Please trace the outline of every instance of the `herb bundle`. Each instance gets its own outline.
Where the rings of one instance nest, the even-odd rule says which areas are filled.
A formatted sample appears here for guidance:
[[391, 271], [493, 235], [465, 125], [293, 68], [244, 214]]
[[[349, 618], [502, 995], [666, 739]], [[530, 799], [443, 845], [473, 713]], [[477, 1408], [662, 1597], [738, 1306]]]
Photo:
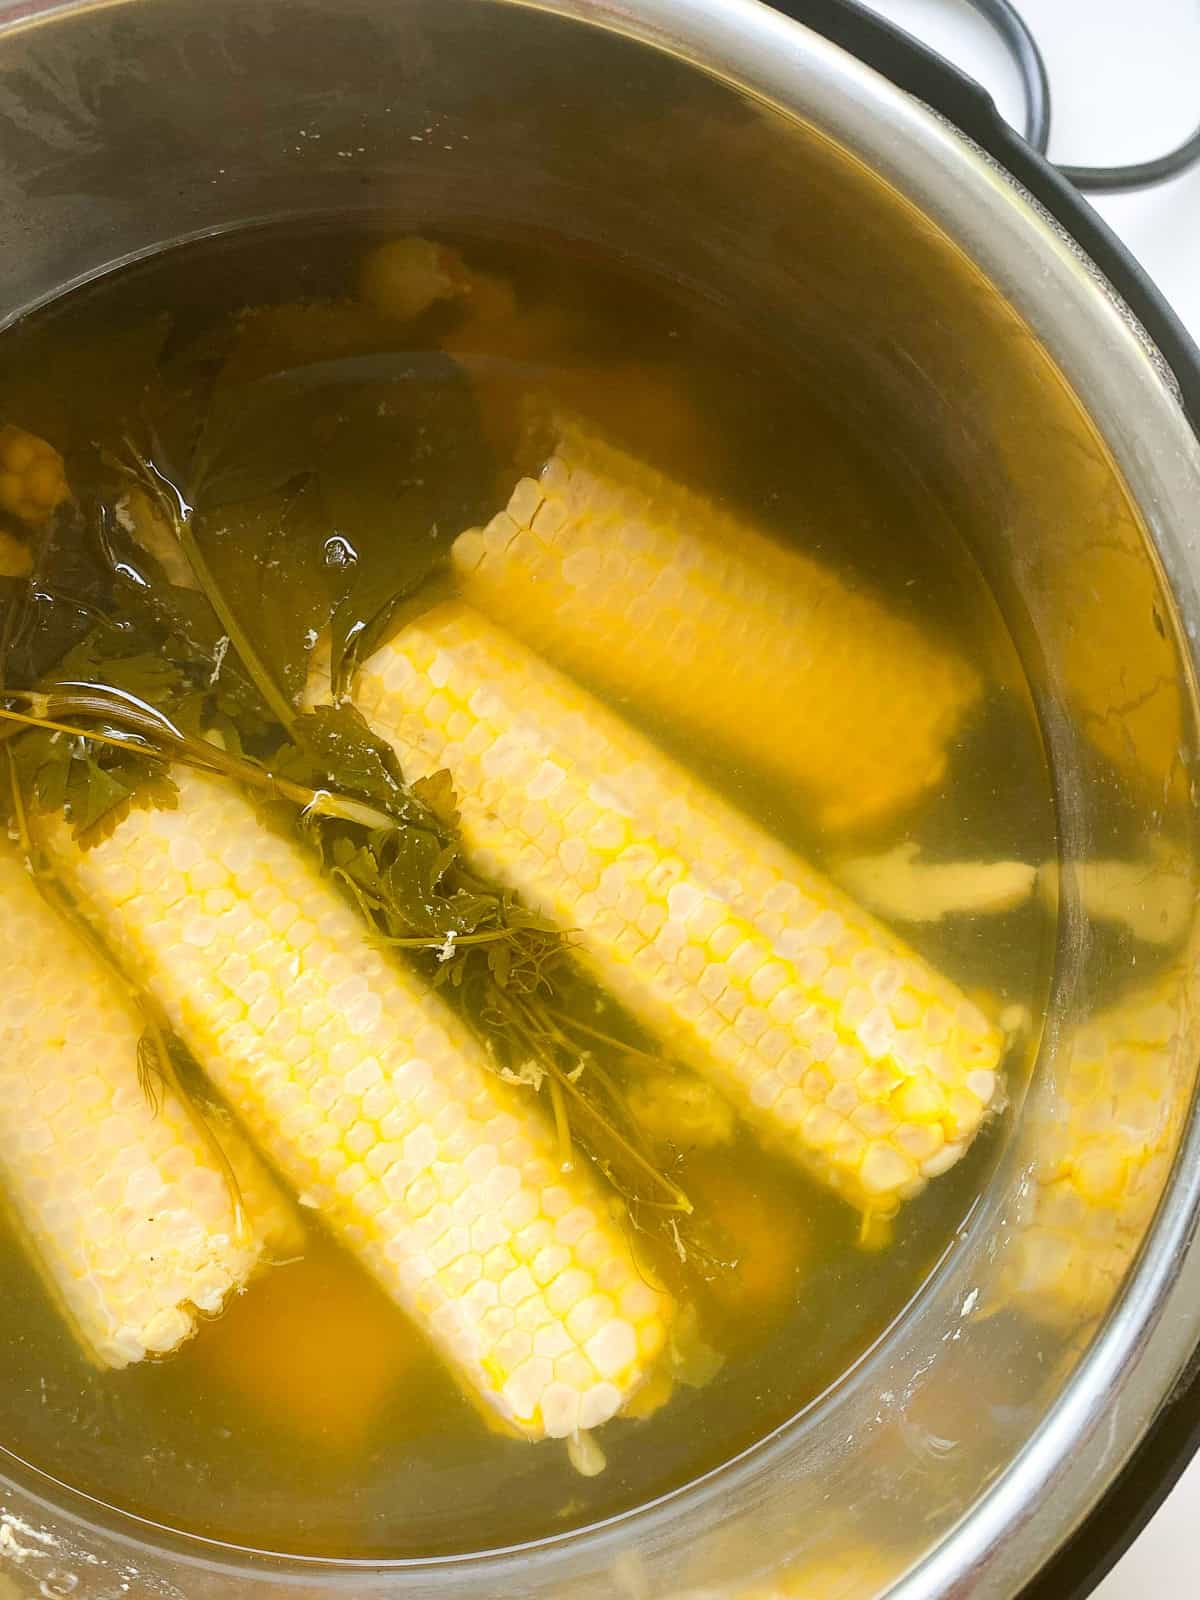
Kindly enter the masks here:
[[[447, 773], [408, 785], [392, 753], [344, 698], [355, 665], [405, 613], [440, 597], [448, 541], [481, 511], [487, 468], [467, 379], [447, 356], [378, 349], [379, 330], [353, 308], [280, 308], [239, 318], [224, 333], [172, 352], [164, 324], [135, 333], [145, 382], [126, 385], [125, 408], [67, 456], [74, 496], [40, 532], [29, 581], [9, 583], [3, 622], [0, 738], [7, 740], [12, 824], [48, 899], [78, 924], [80, 918], [36, 850], [36, 814], [62, 812], [83, 848], [104, 840], [134, 807], [175, 805], [177, 763], [216, 775], [256, 794], [275, 825], [299, 831], [376, 939], [416, 960], [482, 1035], [497, 1073], [550, 1096], [565, 1166], [579, 1144], [626, 1199], [635, 1226], [658, 1222], [672, 1242], [690, 1205], [657, 1147], [628, 1110], [621, 1075], [641, 1054], [617, 1020], [610, 1030], [571, 1021], [584, 987], [570, 960], [570, 939], [473, 871], [460, 850], [455, 796]], [[179, 1050], [152, 1001], [102, 952], [144, 1017], [139, 1073], [152, 1098], [167, 1086], [192, 1103], [178, 1066]], [[301, 710], [313, 649], [327, 642], [335, 704]]]

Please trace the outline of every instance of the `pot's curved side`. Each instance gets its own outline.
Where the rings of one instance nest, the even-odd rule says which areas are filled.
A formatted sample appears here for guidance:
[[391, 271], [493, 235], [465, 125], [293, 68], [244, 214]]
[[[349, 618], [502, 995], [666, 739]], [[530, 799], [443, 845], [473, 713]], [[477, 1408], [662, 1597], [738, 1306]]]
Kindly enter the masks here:
[[0, 1569], [36, 1593], [45, 1538], [71, 1550], [79, 1597], [114, 1599], [132, 1568], [149, 1592], [200, 1600], [257, 1594], [509, 1597], [730, 1596], [790, 1567], [798, 1577], [871, 1541], [861, 1566], [901, 1598], [956, 1593], [1006, 1600], [1041, 1566], [1119, 1473], [1198, 1341], [1200, 1262], [1189, 1248], [1200, 1199], [1200, 1134], [1189, 1118], [1195, 1064], [1190, 947], [1159, 963], [1156, 996], [1173, 1020], [1157, 1064], [1184, 1150], [1132, 1277], [1065, 1325], [1043, 1325], [1015, 1295], [1011, 1273], [1038, 1198], [1039, 1127], [1078, 1080], [1091, 1020], [1119, 1029], [1140, 1011], [1138, 949], [1097, 937], [1075, 888], [1079, 866], [1118, 849], [1138, 858], [1163, 836], [1194, 873], [1196, 551], [1200, 449], [1159, 359], [1066, 236], [967, 140], [835, 45], [746, 0], [338, 0], [101, 0], [28, 10], [0, 31], [0, 322], [74, 281], [177, 239], [279, 216], [353, 209], [403, 219], [548, 228], [603, 243], [755, 320], [839, 407], [904, 454], [966, 532], [1023, 652], [1054, 768], [1063, 855], [1060, 949], [1037, 1089], [966, 1234], [915, 1307], [821, 1406], [706, 1481], [606, 1527], [509, 1554], [387, 1568], [301, 1562], [223, 1550], [104, 1513], [11, 1463], [0, 1491]]
[[[814, 28], [938, 111], [1017, 181], [1097, 267], [1162, 358], [1193, 427], [1200, 431], [1200, 349], [1134, 256], [1080, 193], [1000, 115], [990, 94], [975, 81], [916, 40], [850, 0], [803, 0], [802, 5], [773, 0], [775, 8]], [[1117, 1563], [1152, 1519], [1200, 1447], [1200, 1353], [1199, 1349], [1121, 1473], [1081, 1527], [1023, 1592], [1023, 1600], [1084, 1600]]]
[[[815, 29], [947, 119], [1019, 185], [1099, 271], [1119, 307], [1127, 311], [1136, 337], [1149, 343], [1165, 365], [1164, 380], [1175, 390], [1194, 429], [1200, 432], [1200, 348], [1133, 254], [1075, 187], [1000, 114], [990, 94], [978, 82], [908, 34], [851, 0], [770, 0], [775, 9]], [[1022, 1600], [1085, 1600], [1146, 1528], [1200, 1447], [1200, 1353], [1198, 1349], [1121, 1472], [1081, 1525], [1022, 1592]]]

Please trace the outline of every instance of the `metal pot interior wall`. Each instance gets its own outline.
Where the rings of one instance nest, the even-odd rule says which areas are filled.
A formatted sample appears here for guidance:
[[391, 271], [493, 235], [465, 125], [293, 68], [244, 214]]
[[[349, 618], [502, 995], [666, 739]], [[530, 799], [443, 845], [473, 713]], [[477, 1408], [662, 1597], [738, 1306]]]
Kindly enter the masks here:
[[[1105, 440], [1030, 326], [930, 216], [820, 127], [620, 31], [621, 7], [590, 7], [604, 27], [588, 27], [535, 5], [436, 1], [115, 0], [16, 16], [0, 34], [0, 323], [102, 269], [181, 239], [273, 218], [376, 210], [419, 226], [493, 224], [592, 239], [756, 322], [847, 413], [903, 454], [966, 535], [1021, 650], [1051, 759], [1063, 851], [1059, 948], [1035, 1088], [969, 1230], [911, 1314], [817, 1410], [713, 1480], [620, 1525], [532, 1552], [419, 1569], [346, 1573], [221, 1553], [111, 1516], [13, 1466], [0, 1505], [13, 1539], [0, 1545], [0, 1592], [35, 1593], [45, 1548], [85, 1597], [116, 1595], [134, 1573], [147, 1594], [205, 1600], [285, 1586], [290, 1595], [602, 1596], [632, 1594], [754, 1595], [760, 1574], [790, 1572], [799, 1592], [824, 1561], [847, 1560], [884, 1587], [926, 1556], [1014, 1463], [1065, 1394], [1151, 1223], [1191, 1101], [1195, 1053], [1186, 973], [1190, 934], [1145, 977], [1125, 951], [1095, 937], [1077, 894], [1079, 871], [1116, 852], [1152, 863], [1169, 840], [1173, 870], [1194, 873], [1194, 694], [1177, 605], [1148, 536], [1157, 508], [1135, 508]], [[1046, 1316], [1038, 1305], [1039, 1200], [1063, 1158], [1064, 1109], [1093, 1082], [1098, 1050], [1136, 1060], [1130, 1091], [1167, 1109], [1131, 1224], [1081, 1248], [1084, 1286], [1076, 1312]], [[990, 1395], [986, 1416], [964, 1421], [964, 1396]], [[807, 104], [806, 59], [798, 55], [794, 104]], [[933, 1462], [920, 1439], [953, 1440], [953, 1450]]]

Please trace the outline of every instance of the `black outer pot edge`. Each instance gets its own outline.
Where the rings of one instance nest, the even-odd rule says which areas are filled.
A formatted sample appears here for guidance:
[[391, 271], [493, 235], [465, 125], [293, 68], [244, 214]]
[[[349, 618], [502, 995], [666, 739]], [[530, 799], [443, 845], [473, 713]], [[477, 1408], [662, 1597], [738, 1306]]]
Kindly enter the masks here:
[[[902, 30], [850, 0], [771, 0], [772, 5], [846, 50], [948, 120], [1006, 169], [1082, 248], [1135, 315], [1170, 370], [1189, 420], [1200, 436], [1200, 350], [1149, 276], [1078, 190], [1001, 117], [990, 94], [978, 82]], [[1164, 1403], [1140, 1447], [1098, 1506], [1035, 1580], [1015, 1600], [1086, 1600], [1150, 1522], [1200, 1447], [1200, 1353], [1196, 1351], [1182, 1379]]]

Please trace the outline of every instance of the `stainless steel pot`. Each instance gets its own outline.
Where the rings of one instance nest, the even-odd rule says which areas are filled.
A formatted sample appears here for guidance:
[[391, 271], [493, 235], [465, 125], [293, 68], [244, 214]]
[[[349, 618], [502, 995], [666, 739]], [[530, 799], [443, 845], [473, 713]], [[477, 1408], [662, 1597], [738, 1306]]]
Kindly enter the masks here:
[[[1190, 925], [1150, 972], [1135, 942], [1096, 937], [1079, 884], [1095, 859], [1118, 854], [1152, 863], [1129, 908], [1143, 911], [1167, 840], [1174, 871], [1196, 884], [1196, 744], [1200, 449], [1169, 367], [1089, 259], [1031, 197], [951, 125], [816, 34], [746, 0], [38, 0], [0, 8], [0, 325], [73, 283], [170, 242], [273, 217], [382, 209], [424, 225], [497, 219], [598, 240], [770, 324], [781, 352], [816, 373], [839, 403], [896, 439], [964, 528], [1008, 618], [1033, 686], [1054, 776], [1062, 852], [1059, 948], [1036, 1078], [989, 1191], [919, 1302], [822, 1403], [705, 1481], [603, 1527], [511, 1553], [390, 1567], [289, 1560], [191, 1541], [105, 1510], [0, 1456], [0, 1596], [157, 1597], [344, 1596], [713, 1596], [805, 1593], [826, 1560], [843, 1560], [848, 1596], [1011, 1598], [1049, 1561], [1123, 1469], [1200, 1343], [1200, 1132], [1194, 1115], [1196, 943]], [[1107, 1254], [1089, 1234], [1057, 1241], [1090, 1286], [1078, 1316], [1049, 1317], [1028, 1269], [1064, 1107], [1094, 1069], [1096, 1044], [1130, 1058], [1158, 1150]]]

